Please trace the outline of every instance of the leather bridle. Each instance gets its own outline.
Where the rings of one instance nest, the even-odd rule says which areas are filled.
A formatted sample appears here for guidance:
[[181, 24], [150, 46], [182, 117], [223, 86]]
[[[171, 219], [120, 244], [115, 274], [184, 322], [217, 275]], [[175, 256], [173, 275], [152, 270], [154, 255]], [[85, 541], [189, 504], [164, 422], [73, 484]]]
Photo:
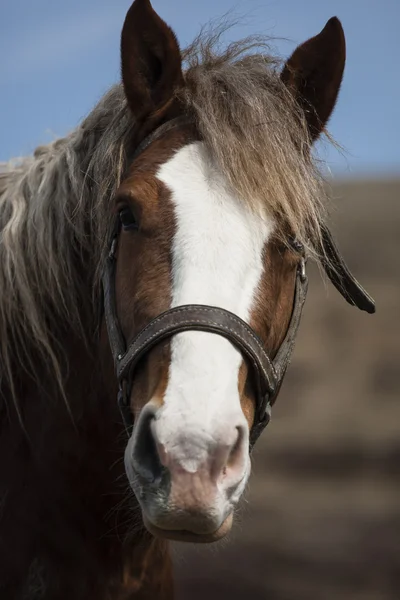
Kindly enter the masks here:
[[[184, 305], [170, 309], [156, 317], [145, 326], [128, 346], [122, 333], [116, 310], [115, 280], [116, 274], [116, 254], [120, 225], [118, 218], [112, 234], [102, 280], [104, 300], [104, 312], [110, 346], [114, 361], [116, 373], [119, 384], [118, 403], [127, 432], [131, 434], [133, 426], [133, 415], [131, 410], [130, 401], [135, 370], [140, 360], [158, 343], [178, 333], [195, 330], [208, 332], [222, 336], [231, 342], [246, 358], [253, 371], [256, 391], [256, 409], [254, 421], [250, 434], [250, 451], [270, 419], [272, 406], [278, 394], [292, 354], [308, 286], [308, 281], [305, 268], [306, 260], [303, 246], [294, 240], [292, 246], [299, 254], [292, 314], [286, 334], [273, 361], [268, 355], [261, 340], [250, 326], [235, 314], [218, 307], [202, 305]], [[324, 268], [329, 278], [344, 298], [351, 304], [370, 313], [375, 312], [375, 303], [351, 274], [334, 243], [329, 230], [323, 224], [323, 247], [319, 249]], [[182, 123], [182, 117], [167, 122], [158, 128], [143, 141], [134, 154], [134, 158], [143, 152], [151, 143]]]

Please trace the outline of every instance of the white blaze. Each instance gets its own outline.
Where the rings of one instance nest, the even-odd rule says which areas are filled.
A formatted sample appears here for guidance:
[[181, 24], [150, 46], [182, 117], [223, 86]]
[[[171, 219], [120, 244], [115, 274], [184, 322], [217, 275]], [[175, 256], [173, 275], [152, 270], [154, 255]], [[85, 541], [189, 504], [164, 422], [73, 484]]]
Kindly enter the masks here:
[[[230, 192], [224, 179], [212, 165], [203, 143], [197, 142], [184, 147], [159, 169], [157, 176], [170, 190], [175, 210], [176, 228], [172, 249], [173, 262], [172, 275], [172, 307], [187, 304], [204, 304], [224, 308], [248, 321], [263, 268], [262, 252], [273, 228], [273, 220], [260, 217]], [[168, 383], [160, 416], [156, 423], [157, 435], [167, 451], [172, 453], [186, 470], [194, 472], [207, 458], [207, 453], [211, 446], [226, 436], [226, 443], [234, 443], [227, 438], [235, 433], [235, 428], [230, 426], [235, 418], [244, 424], [238, 389], [238, 374], [242, 359], [241, 355], [230, 342], [218, 335], [204, 332], [186, 332], [175, 335], [171, 342], [171, 360]]]

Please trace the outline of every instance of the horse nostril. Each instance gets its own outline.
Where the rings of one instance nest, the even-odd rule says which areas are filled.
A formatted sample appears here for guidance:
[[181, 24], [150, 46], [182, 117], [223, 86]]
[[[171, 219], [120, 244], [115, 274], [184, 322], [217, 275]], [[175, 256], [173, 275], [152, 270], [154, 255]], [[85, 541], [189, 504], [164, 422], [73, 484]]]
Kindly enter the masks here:
[[246, 442], [248, 438], [246, 426], [240, 424], [227, 431], [226, 429], [220, 437], [220, 442], [215, 444], [210, 453], [209, 460], [211, 479], [224, 487], [231, 485], [241, 477], [245, 468], [246, 459], [247, 455]]
[[236, 427], [237, 436], [227, 453], [224, 461], [220, 468], [218, 479], [224, 488], [229, 488], [231, 484], [234, 484], [242, 475], [245, 465], [245, 461], [247, 454], [247, 447], [246, 440], [248, 439], [245, 426], [240, 425]]
[[245, 428], [242, 426], [236, 426], [237, 434], [237, 438], [231, 449], [226, 466], [225, 467], [225, 473], [226, 470], [235, 466], [237, 462], [241, 459], [243, 451], [243, 446], [245, 434]]
[[132, 452], [132, 458], [134, 467], [137, 474], [149, 483], [156, 483], [161, 479], [164, 469], [161, 463], [153, 434], [151, 425], [155, 418], [155, 409], [150, 406], [146, 406], [143, 410], [138, 422], [134, 436], [134, 442]]

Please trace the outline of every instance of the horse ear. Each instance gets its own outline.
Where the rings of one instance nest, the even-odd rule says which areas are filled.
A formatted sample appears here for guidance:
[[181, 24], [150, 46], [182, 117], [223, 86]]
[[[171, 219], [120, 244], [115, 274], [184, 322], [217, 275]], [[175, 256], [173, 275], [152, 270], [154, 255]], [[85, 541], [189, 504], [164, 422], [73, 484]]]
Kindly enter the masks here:
[[122, 79], [128, 103], [133, 114], [137, 120], [144, 119], [150, 115], [161, 111], [171, 103], [174, 97], [175, 90], [183, 84], [182, 61], [179, 46], [175, 35], [172, 31], [153, 9], [149, 0], [135, 0], [127, 13], [121, 36], [121, 61]]
[[332, 17], [321, 32], [298, 47], [287, 62], [280, 76], [304, 111], [312, 140], [316, 139], [324, 128], [334, 108], [338, 95], [344, 71], [346, 52], [345, 37], [341, 23], [336, 17]]

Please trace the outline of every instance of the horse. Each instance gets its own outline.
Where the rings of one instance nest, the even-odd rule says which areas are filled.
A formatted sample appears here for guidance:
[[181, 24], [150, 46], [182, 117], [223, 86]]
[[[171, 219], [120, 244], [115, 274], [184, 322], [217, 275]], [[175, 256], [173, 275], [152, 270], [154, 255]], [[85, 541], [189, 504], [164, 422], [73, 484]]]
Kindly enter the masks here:
[[110, 89], [80, 125], [67, 136], [37, 149], [32, 156], [5, 166], [0, 175], [0, 597], [9, 600], [113, 600], [174, 598], [169, 539], [211, 544], [227, 535], [251, 472], [251, 449], [270, 418], [290, 358], [307, 289], [306, 259], [318, 261], [347, 302], [372, 313], [375, 305], [348, 270], [326, 226], [326, 202], [323, 183], [311, 147], [325, 129], [339, 93], [345, 62], [345, 39], [339, 19], [331, 18], [320, 33], [299, 46], [282, 67], [257, 37], [219, 47], [219, 31], [204, 32], [182, 52], [174, 33], [154, 11], [149, 0], [135, 0], [127, 13], [121, 36], [121, 82]]

